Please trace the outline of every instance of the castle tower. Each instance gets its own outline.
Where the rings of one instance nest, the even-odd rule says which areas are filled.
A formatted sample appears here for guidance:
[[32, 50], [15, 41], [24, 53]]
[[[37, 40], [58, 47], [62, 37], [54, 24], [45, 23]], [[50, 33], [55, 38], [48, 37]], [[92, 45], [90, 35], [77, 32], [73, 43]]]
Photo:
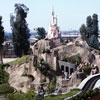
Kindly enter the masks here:
[[55, 38], [61, 38], [61, 33], [60, 29], [57, 25], [57, 19], [58, 21], [57, 16], [55, 18], [55, 13], [53, 8], [52, 13], [52, 20], [49, 26], [48, 34], [47, 34], [46, 38], [50, 39]]

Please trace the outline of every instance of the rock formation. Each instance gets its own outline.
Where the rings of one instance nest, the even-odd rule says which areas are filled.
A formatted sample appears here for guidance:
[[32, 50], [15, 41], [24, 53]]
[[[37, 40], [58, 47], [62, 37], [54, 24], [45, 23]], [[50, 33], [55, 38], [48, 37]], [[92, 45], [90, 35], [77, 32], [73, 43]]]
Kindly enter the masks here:
[[[35, 68], [33, 66], [33, 57], [29, 57], [31, 58], [29, 62], [27, 63], [18, 64], [13, 66], [11, 66], [7, 68], [6, 69], [6, 70], [9, 74], [9, 84], [15, 88], [19, 91], [26, 92], [32, 87], [33, 89], [35, 87], [36, 88], [42, 81], [45, 77], [39, 70], [35, 70]], [[48, 77], [47, 80], [48, 82]]]
[[[40, 62], [40, 59], [44, 59], [44, 61], [48, 63], [56, 72], [60, 73], [60, 71], [58, 61], [63, 59], [65, 57], [71, 57], [71, 56], [79, 54], [82, 60], [82, 62], [89, 62], [93, 64], [96, 64], [99, 68], [100, 71], [100, 59], [99, 61], [100, 55], [100, 51], [90, 48], [84, 40], [83, 42], [81, 38], [78, 38], [74, 40], [71, 42], [64, 44], [63, 43], [60, 38], [55, 38], [57, 39], [46, 39], [40, 40], [33, 45], [32, 48], [33, 55], [30, 57], [30, 61], [27, 63], [19, 64], [15, 66], [9, 67], [6, 70], [10, 75], [9, 83], [18, 90], [20, 90], [24, 92], [26, 92], [30, 87], [37, 86], [46, 78], [47, 82], [48, 81], [48, 77], [45, 77], [38, 69], [36, 70], [33, 66], [35, 63]], [[33, 80], [29, 77], [28, 77], [29, 75], [33, 76], [34, 80]]]

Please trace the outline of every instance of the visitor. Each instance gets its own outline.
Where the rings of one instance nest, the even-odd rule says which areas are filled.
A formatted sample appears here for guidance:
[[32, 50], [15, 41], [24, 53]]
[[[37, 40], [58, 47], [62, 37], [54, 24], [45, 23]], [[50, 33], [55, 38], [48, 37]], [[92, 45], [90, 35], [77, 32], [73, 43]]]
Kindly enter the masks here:
[[62, 71], [62, 79], [66, 78], [65, 77], [64, 71]]
[[37, 89], [37, 94], [41, 93], [40, 92], [40, 86], [38, 86]]
[[57, 87], [55, 92], [59, 94], [61, 93], [61, 87], [59, 82], [57, 82]]
[[44, 89], [42, 85], [40, 87], [40, 91], [41, 95], [44, 95]]
[[64, 74], [64, 78], [67, 79], [68, 79], [68, 72], [65, 72]]

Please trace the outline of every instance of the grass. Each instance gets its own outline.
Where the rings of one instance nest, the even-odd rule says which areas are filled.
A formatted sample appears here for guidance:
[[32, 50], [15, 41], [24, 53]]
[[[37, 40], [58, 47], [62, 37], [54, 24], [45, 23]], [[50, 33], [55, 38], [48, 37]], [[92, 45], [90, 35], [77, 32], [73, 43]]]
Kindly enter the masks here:
[[29, 57], [31, 56], [27, 55], [25, 56], [24, 56], [15, 60], [16, 61], [12, 61], [5, 64], [7, 64], [12, 65], [10, 66], [15, 65], [27, 62], [29, 61]]
[[65, 94], [58, 96], [49, 96], [44, 98], [43, 100], [62, 100], [68, 97], [70, 97], [74, 95], [81, 90], [77, 89], [72, 89], [71, 91]]

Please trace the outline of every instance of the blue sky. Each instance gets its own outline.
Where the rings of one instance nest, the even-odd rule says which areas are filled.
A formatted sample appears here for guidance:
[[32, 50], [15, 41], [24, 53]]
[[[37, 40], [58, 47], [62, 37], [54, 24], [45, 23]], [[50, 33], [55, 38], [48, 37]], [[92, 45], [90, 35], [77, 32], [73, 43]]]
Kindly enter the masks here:
[[27, 18], [27, 23], [29, 24], [29, 28], [33, 31], [34, 28], [39, 27], [43, 27], [47, 30], [46, 31], [48, 30], [48, 26], [50, 22], [51, 18], [51, 12], [53, 7], [55, 11], [55, 12], [58, 17], [58, 25], [60, 26], [61, 30], [69, 30], [74, 29], [78, 30], [81, 25], [82, 24], [86, 22], [86, 18], [88, 15], [92, 15], [93, 13], [97, 13], [99, 17], [99, 22], [100, 20], [100, 0], [1, 0], [0, 5], [0, 14], [3, 18], [3, 25], [5, 29], [5, 31], [11, 31], [10, 22], [9, 23], [10, 17], [10, 13], [14, 13], [14, 4], [17, 3], [23, 3], [29, 8], [29, 12]]

